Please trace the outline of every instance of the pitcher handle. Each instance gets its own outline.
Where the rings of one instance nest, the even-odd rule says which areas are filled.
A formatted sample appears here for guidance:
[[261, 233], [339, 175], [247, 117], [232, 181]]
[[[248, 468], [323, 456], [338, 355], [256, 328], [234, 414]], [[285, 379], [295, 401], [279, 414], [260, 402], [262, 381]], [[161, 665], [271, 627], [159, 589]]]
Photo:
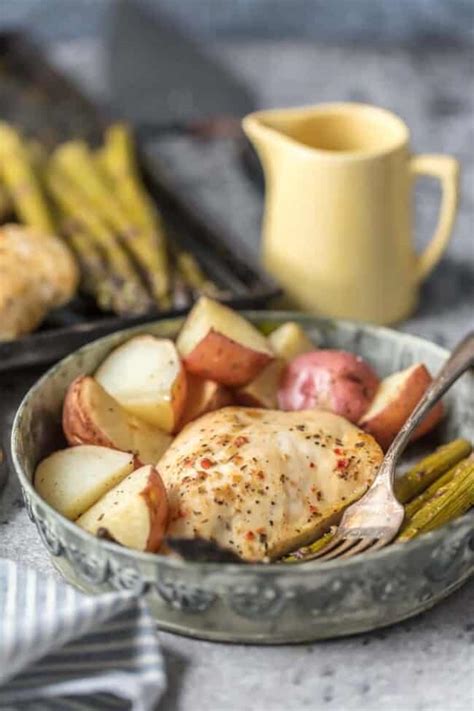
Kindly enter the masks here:
[[438, 263], [449, 242], [456, 214], [459, 194], [459, 163], [453, 156], [434, 154], [426, 154], [413, 157], [410, 162], [410, 170], [414, 176], [431, 176], [440, 180], [442, 189], [442, 196], [438, 223], [434, 234], [430, 242], [418, 259], [417, 276], [419, 281], [423, 281]]

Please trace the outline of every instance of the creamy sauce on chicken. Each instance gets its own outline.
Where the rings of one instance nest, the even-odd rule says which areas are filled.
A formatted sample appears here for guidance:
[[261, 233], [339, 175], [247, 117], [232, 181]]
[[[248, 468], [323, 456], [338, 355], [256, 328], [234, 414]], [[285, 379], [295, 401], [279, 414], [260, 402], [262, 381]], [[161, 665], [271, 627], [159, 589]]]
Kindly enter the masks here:
[[245, 560], [256, 561], [274, 558], [312, 540], [334, 522], [344, 508], [363, 494], [372, 481], [383, 458], [382, 451], [373, 438], [343, 418], [328, 412], [318, 411], [289, 412], [233, 407], [228, 407], [206, 415], [188, 425], [178, 436], [157, 465], [167, 489], [170, 508], [169, 537], [199, 537], [211, 540], [234, 551]]

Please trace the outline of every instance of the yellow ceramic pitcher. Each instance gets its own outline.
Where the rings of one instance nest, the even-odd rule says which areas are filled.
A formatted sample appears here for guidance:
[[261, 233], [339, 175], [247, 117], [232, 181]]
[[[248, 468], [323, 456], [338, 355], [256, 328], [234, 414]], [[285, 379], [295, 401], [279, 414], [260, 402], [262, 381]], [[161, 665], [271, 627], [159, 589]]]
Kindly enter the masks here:
[[[382, 324], [397, 321], [409, 315], [416, 305], [419, 284], [428, 275], [440, 258], [449, 240], [457, 207], [459, 166], [453, 157], [441, 155], [410, 155], [408, 128], [400, 118], [383, 109], [356, 103], [336, 103], [303, 108], [262, 111], [247, 116], [243, 122], [244, 130], [255, 146], [263, 166], [266, 179], [266, 200], [263, 231], [263, 257], [265, 266], [280, 282], [292, 300], [301, 307], [325, 316], [364, 320]], [[438, 224], [431, 242], [421, 256], [415, 252], [412, 230], [411, 197], [413, 178], [420, 175], [434, 176], [441, 181], [443, 194]]]

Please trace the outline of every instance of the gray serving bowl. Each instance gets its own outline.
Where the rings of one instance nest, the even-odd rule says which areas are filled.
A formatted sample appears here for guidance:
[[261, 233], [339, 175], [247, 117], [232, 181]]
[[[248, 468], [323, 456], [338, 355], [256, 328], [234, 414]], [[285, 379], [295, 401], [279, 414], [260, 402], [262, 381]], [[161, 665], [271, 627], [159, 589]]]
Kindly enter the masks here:
[[[60, 362], [47, 372], [26, 395], [16, 416], [12, 437], [13, 461], [20, 480], [27, 509], [55, 565], [67, 580], [84, 590], [95, 593], [113, 590], [127, 590], [147, 597], [159, 625], [163, 629], [210, 640], [263, 643], [299, 642], [356, 633], [391, 624], [425, 610], [457, 588], [472, 574], [474, 567], [474, 511], [438, 530], [407, 543], [393, 545], [372, 554], [363, 554], [350, 560], [319, 563], [248, 565], [186, 562], [159, 555], [135, 552], [95, 538], [58, 514], [39, 497], [31, 484], [38, 461], [64, 444], [61, 429], [61, 408], [67, 385], [79, 374], [93, 372], [110, 350], [134, 334], [144, 332], [167, 337], [174, 337], [183, 321], [174, 319], [118, 332], [89, 344]], [[382, 376], [420, 360], [435, 372], [447, 355], [446, 351], [424, 340], [383, 328], [345, 322], [325, 321], [306, 315], [276, 312], [248, 312], [247, 317], [257, 324], [276, 325], [291, 319], [299, 322], [316, 344], [350, 350], [366, 357]], [[459, 436], [472, 437], [474, 413], [474, 375], [468, 372], [447, 395], [448, 414], [436, 435], [418, 447], [416, 454], [420, 457], [439, 443]]]

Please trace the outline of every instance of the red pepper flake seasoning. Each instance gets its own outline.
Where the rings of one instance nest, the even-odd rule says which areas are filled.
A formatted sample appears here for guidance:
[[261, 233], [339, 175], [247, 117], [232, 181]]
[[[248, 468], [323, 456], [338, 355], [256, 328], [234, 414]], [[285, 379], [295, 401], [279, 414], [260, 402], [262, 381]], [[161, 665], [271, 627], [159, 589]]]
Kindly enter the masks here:
[[201, 465], [203, 469], [208, 469], [214, 465], [216, 463], [211, 460], [212, 459], [207, 458], [203, 458], [201, 461]]
[[309, 466], [311, 467], [309, 468], [315, 468], [315, 466], [314, 462], [310, 462]]
[[312, 513], [317, 513], [318, 511], [317, 507], [316, 507], [312, 505], [309, 506], [309, 511]]
[[253, 540], [255, 539], [255, 535], [253, 531], [249, 530], [245, 535], [246, 540]]
[[347, 459], [341, 459], [337, 461], [337, 468], [340, 469], [344, 469], [348, 466], [349, 462], [349, 460]]
[[337, 447], [332, 451], [337, 455], [342, 455], [343, 453], [342, 449]]
[[244, 436], [240, 435], [242, 436], [238, 436], [234, 441], [235, 446], [240, 447], [249, 442], [248, 438]]
[[171, 521], [176, 521], [180, 519], [181, 518], [185, 518], [187, 513], [180, 508], [178, 508], [175, 514], [171, 517]]

